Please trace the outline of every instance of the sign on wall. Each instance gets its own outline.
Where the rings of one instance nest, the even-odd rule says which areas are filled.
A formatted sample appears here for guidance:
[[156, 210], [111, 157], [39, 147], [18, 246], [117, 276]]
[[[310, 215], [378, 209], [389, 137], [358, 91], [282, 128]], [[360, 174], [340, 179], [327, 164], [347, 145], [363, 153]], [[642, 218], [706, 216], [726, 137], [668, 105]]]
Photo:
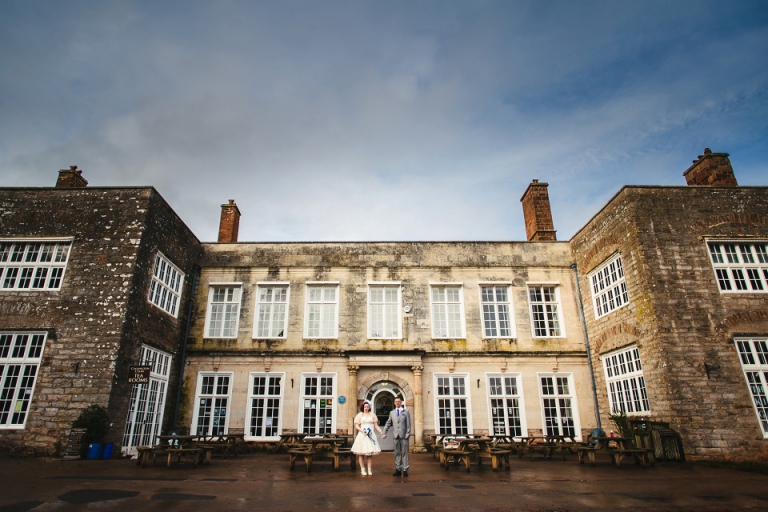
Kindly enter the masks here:
[[151, 366], [130, 366], [129, 371], [129, 376], [128, 380], [129, 384], [145, 384], [149, 383], [150, 372]]

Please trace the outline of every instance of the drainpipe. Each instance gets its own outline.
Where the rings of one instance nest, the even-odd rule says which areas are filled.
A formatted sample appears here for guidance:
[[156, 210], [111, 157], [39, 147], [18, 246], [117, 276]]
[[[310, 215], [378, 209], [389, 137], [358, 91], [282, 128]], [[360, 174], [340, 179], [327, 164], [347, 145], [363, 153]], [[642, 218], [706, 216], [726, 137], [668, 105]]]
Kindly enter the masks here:
[[577, 292], [583, 328], [583, 332], [585, 340], [590, 374], [592, 386], [593, 399], [594, 403], [597, 426], [602, 429], [599, 406], [596, 389], [596, 384], [592, 362], [591, 351], [587, 329], [584, 311], [582, 296], [580, 289], [578, 270], [577, 263], [572, 263], [571, 267], [574, 271], [577, 288]]
[[188, 302], [188, 309], [185, 333], [182, 345], [182, 350], [179, 374], [177, 389], [177, 393], [173, 419], [173, 428], [177, 427], [178, 414], [180, 406], [181, 394], [183, 383], [184, 372], [186, 364], [186, 346], [189, 335], [191, 324], [192, 313], [194, 302], [194, 296], [200, 273], [200, 267], [196, 264], [193, 269], [193, 279]]

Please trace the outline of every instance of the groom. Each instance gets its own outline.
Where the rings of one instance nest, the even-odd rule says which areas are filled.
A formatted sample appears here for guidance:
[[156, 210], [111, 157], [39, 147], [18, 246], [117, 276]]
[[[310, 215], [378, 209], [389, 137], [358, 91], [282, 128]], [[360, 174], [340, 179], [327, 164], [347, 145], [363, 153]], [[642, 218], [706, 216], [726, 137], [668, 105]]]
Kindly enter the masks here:
[[395, 409], [391, 411], [383, 430], [382, 438], [386, 438], [390, 428], [394, 429], [394, 447], [396, 470], [392, 475], [408, 477], [409, 461], [409, 439], [411, 432], [411, 418], [409, 413], [402, 405], [402, 399], [399, 395], [394, 401]]

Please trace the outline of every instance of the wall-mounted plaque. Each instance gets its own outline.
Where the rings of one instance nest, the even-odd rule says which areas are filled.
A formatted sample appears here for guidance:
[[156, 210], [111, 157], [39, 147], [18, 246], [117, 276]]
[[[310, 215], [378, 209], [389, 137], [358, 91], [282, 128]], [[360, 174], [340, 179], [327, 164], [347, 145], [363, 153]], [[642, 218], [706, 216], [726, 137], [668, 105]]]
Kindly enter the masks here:
[[128, 380], [129, 384], [148, 384], [149, 380], [151, 367], [149, 366], [130, 366], [129, 371], [129, 378]]

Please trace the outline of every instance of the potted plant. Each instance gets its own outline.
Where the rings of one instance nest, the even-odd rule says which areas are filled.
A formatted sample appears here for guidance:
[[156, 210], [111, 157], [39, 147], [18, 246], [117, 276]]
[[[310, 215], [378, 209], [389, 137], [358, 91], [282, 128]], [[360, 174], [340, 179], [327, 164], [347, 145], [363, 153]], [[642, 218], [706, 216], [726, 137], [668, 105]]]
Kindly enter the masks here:
[[[83, 439], [83, 445], [87, 459], [97, 459], [102, 458], [103, 443], [107, 435], [110, 425], [110, 420], [106, 408], [94, 404], [83, 410], [73, 424], [73, 428], [86, 428], [86, 433]], [[109, 457], [103, 457], [107, 458], [111, 457], [111, 450], [109, 450]]]

